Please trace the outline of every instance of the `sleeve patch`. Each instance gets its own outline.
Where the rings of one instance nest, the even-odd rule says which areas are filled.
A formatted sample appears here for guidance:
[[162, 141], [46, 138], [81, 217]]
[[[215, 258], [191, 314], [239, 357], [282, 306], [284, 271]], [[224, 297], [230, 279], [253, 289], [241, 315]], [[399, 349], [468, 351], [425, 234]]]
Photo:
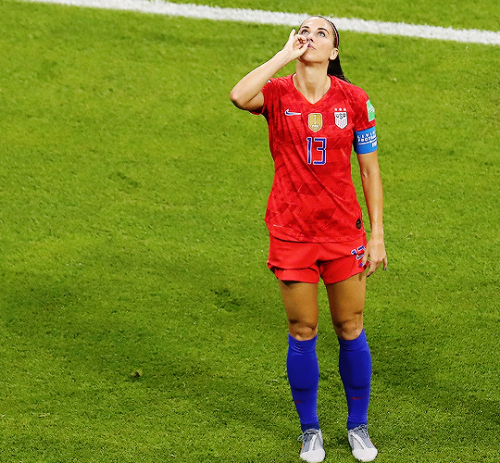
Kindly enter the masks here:
[[366, 104], [367, 105], [368, 121], [371, 122], [374, 120], [375, 120], [375, 109], [370, 100], [368, 100]]
[[370, 128], [362, 131], [356, 131], [355, 134], [354, 144], [354, 148], [357, 154], [367, 154], [373, 152], [377, 150], [378, 146], [376, 131], [375, 126]]

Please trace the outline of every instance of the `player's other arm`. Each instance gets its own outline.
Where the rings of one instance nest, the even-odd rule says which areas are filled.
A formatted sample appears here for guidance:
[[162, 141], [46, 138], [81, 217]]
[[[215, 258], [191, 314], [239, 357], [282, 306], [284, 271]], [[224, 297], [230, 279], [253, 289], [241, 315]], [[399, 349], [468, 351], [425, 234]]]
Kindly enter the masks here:
[[252, 71], [237, 83], [230, 93], [230, 99], [238, 108], [246, 110], [257, 110], [263, 107], [264, 103], [264, 98], [262, 90], [267, 81], [285, 66], [303, 54], [307, 49], [307, 40], [303, 37], [295, 34], [295, 28], [291, 32], [288, 40], [283, 49], [267, 62]]
[[384, 241], [383, 214], [383, 190], [378, 158], [378, 151], [374, 151], [370, 153], [358, 155], [363, 190], [369, 216], [371, 232], [363, 264], [368, 264], [369, 267], [367, 275], [371, 275], [381, 264], [385, 270], [387, 267], [387, 258]]

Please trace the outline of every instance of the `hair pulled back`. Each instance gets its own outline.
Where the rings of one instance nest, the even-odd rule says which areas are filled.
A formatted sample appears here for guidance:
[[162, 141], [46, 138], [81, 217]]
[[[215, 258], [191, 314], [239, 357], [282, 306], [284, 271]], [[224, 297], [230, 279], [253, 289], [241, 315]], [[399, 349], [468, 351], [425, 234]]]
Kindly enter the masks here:
[[[350, 82], [345, 76], [341, 66], [339, 54], [337, 56], [334, 60], [330, 60], [328, 67], [327, 74], [336, 77], [349, 83]], [[340, 40], [338, 31], [336, 27], [333, 22], [324, 16], [319, 15], [314, 17], [322, 18], [329, 23], [332, 29], [334, 36], [334, 47], [338, 49]]]

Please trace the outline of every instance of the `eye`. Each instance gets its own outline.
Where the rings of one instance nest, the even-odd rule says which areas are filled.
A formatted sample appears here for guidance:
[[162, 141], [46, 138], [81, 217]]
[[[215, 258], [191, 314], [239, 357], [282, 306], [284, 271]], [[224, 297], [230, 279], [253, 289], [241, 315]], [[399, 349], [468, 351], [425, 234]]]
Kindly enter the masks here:
[[323, 32], [321, 31], [317, 34], [322, 37], [326, 37], [326, 34]]
[[307, 35], [308, 34], [308, 30], [307, 29], [303, 29], [299, 31], [299, 34], [303, 35]]

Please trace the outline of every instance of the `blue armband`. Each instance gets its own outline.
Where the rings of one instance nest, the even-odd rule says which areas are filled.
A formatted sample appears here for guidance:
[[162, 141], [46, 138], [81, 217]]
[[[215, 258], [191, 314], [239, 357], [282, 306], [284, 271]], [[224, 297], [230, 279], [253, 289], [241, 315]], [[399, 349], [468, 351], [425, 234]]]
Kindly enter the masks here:
[[375, 126], [368, 129], [361, 131], [355, 131], [354, 148], [357, 154], [367, 154], [376, 151], [378, 147], [376, 131]]

